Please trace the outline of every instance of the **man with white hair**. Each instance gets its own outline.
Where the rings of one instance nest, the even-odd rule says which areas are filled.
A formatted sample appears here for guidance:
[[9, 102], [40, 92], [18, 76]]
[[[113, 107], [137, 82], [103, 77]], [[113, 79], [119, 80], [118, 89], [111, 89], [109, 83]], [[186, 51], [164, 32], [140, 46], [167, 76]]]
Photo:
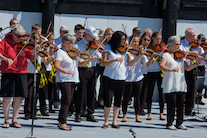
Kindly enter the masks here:
[[[95, 70], [96, 64], [99, 62], [96, 57], [101, 58], [101, 53], [97, 50], [90, 48], [89, 43], [91, 41], [98, 37], [96, 30], [94, 27], [90, 26], [91, 27], [87, 27], [85, 30], [84, 38], [77, 43], [74, 47], [78, 48], [81, 52], [84, 51], [90, 52], [89, 53], [89, 55], [88, 59], [85, 60], [81, 58], [79, 60], [79, 69], [80, 83], [78, 87], [76, 101], [75, 99], [76, 105], [76, 117], [75, 122], [81, 122], [81, 116], [83, 112], [83, 108], [84, 98], [86, 95], [87, 102], [86, 100], [87, 106], [87, 112], [88, 110], [87, 117], [87, 121], [98, 122], [94, 117], [92, 114], [94, 113], [95, 101], [95, 84], [96, 79], [95, 74]], [[83, 66], [82, 63], [86, 62], [87, 60], [91, 60], [88, 64]], [[90, 55], [94, 54], [95, 55], [91, 56]]]
[[[187, 85], [187, 93], [185, 99], [185, 115], [190, 115], [192, 114], [192, 110], [194, 106], [194, 99], [195, 77], [196, 69], [194, 69], [190, 71], [185, 71], [185, 77]], [[195, 38], [195, 31], [191, 28], [187, 28], [185, 32], [185, 38], [179, 42], [181, 43], [180, 50], [182, 50], [186, 52], [189, 51], [189, 53], [193, 53], [197, 55], [200, 55], [204, 53], [203, 49], [199, 47], [191, 47], [190, 43], [194, 42]], [[197, 63], [193, 60], [186, 59], [189, 65], [194, 64], [196, 64]]]

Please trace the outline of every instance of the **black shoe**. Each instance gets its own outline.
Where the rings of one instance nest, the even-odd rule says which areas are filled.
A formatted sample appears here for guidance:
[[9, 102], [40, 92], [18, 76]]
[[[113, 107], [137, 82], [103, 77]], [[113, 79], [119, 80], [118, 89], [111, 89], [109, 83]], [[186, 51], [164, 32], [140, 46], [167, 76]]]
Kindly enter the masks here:
[[28, 120], [32, 117], [29, 116], [26, 116], [22, 119], [27, 120]]
[[68, 113], [68, 117], [72, 116], [73, 113], [70, 111]]
[[55, 113], [55, 110], [49, 109], [49, 113]]
[[200, 106], [201, 105], [205, 105], [206, 104], [201, 101], [199, 101]]
[[97, 122], [99, 121], [95, 119], [93, 115], [90, 115], [89, 117], [88, 115], [86, 121]]
[[42, 109], [44, 110], [41, 110], [41, 114], [44, 116], [49, 116], [49, 114], [46, 109]]
[[81, 122], [81, 117], [80, 116], [76, 116], [74, 123], [75, 122]]

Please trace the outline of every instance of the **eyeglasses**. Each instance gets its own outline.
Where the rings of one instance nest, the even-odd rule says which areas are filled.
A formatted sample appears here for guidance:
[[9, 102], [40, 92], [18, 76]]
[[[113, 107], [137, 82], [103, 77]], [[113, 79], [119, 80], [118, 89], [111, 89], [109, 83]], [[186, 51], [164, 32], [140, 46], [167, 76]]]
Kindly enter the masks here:
[[182, 44], [178, 43], [180, 44], [176, 44], [174, 45], [180, 46]]
[[18, 38], [20, 38], [24, 36], [22, 35], [18, 35], [14, 33]]
[[144, 39], [144, 41], [151, 41], [148, 39]]

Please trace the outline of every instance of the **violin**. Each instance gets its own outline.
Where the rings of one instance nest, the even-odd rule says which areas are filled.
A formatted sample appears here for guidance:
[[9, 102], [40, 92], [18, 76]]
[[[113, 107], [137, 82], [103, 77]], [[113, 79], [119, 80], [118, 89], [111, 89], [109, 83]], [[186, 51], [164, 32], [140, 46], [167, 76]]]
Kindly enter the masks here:
[[106, 46], [102, 45], [100, 47], [98, 46], [100, 45], [99, 41], [94, 39], [94, 40], [89, 42], [89, 47], [94, 48], [92, 49], [96, 49], [99, 47], [99, 50], [98, 48], [99, 52], [102, 52], [105, 47]]
[[46, 57], [50, 54], [45, 50], [41, 51], [40, 50], [37, 54], [41, 57]]
[[78, 56], [80, 52], [79, 51], [78, 49], [74, 48], [72, 48], [68, 53], [68, 55], [72, 58], [74, 58]]
[[83, 59], [89, 59], [90, 55], [88, 51], [81, 51], [80, 53], [80, 57]]
[[120, 46], [118, 46], [118, 51], [121, 53], [125, 53], [127, 49], [128, 45], [126, 42], [124, 45]]
[[189, 44], [193, 47], [198, 47], [199, 45], [199, 40], [195, 39], [194, 41]]
[[147, 53], [147, 56], [151, 56], [154, 52], [152, 49], [148, 49], [144, 51], [148, 52]]
[[129, 52], [134, 55], [138, 55], [140, 52], [144, 50], [144, 47], [141, 45], [137, 46], [139, 47], [133, 46], [132, 45], [129, 49]]
[[207, 49], [207, 42], [203, 42], [205, 41], [201, 42], [200, 46], [205, 50]]
[[25, 43], [26, 45], [25, 47], [30, 50], [34, 48], [35, 46], [35, 44], [31, 42], [28, 42], [27, 45], [26, 42], [21, 42], [17, 44], [17, 48], [20, 49], [22, 49], [24, 47]]
[[[186, 52], [181, 50], [178, 51], [174, 53], [174, 58], [176, 59], [180, 59], [184, 58], [186, 54]], [[197, 58], [197, 55], [193, 53], [188, 53], [188, 55], [186, 57], [188, 59], [193, 60]]]
[[[161, 42], [161, 43], [155, 46], [155, 49], [160, 52], [163, 51], [165, 53], [165, 52], [169, 52], [170, 49], [168, 47], [166, 47], [166, 44], [164, 42]], [[165, 50], [164, 49], [165, 49]], [[164, 50], [164, 51], [163, 50]]]

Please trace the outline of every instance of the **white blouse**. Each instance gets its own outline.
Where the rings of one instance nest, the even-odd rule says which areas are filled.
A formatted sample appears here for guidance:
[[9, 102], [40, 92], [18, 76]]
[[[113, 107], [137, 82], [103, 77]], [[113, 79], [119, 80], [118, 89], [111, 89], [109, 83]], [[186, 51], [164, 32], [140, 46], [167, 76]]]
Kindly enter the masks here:
[[[179, 72], [164, 72], [162, 83], [161, 87], [163, 88], [163, 93], [180, 92], [186, 92], [187, 90], [187, 89], [184, 73], [184, 64], [181, 62], [184, 62], [184, 59], [178, 60], [174, 60], [172, 56], [168, 53], [164, 53], [163, 58], [167, 60], [166, 67], [171, 68], [169, 69], [179, 68]], [[181, 66], [182, 63], [182, 68]]]
[[[137, 62], [135, 66], [128, 66], [127, 69], [127, 77], [126, 82], [135, 82], [139, 81], [144, 78], [143, 73], [143, 66], [146, 66], [146, 64], [148, 61], [147, 57], [144, 55], [142, 55]], [[132, 55], [130, 54], [132, 60], [137, 57], [136, 55]]]
[[[115, 80], [125, 80], [127, 75], [127, 58], [126, 56], [120, 66], [120, 62], [118, 61], [113, 62], [113, 63], [108, 66], [105, 66], [104, 72], [103, 75]], [[114, 53], [111, 48], [111, 45], [109, 44], [107, 45], [106, 45], [104, 50], [103, 51], [103, 52], [107, 52], [109, 53], [108, 56], [108, 60], [116, 59], [117, 58], [121, 58], [123, 57], [125, 53], [121, 53], [117, 51], [117, 53]]]
[[[73, 71], [75, 72], [75, 76], [73, 76], [70, 74], [60, 73], [62, 72], [57, 71], [56, 74], [56, 82], [61, 82], [59, 83], [66, 82], [79, 82], [79, 75], [77, 65], [77, 60], [75, 60], [71, 59], [69, 55], [64, 50], [60, 49], [58, 49], [58, 51], [56, 53], [55, 57], [55, 61], [57, 60], [61, 61], [60, 66], [64, 69], [68, 71]], [[75, 71], [74, 69], [75, 67]]]

